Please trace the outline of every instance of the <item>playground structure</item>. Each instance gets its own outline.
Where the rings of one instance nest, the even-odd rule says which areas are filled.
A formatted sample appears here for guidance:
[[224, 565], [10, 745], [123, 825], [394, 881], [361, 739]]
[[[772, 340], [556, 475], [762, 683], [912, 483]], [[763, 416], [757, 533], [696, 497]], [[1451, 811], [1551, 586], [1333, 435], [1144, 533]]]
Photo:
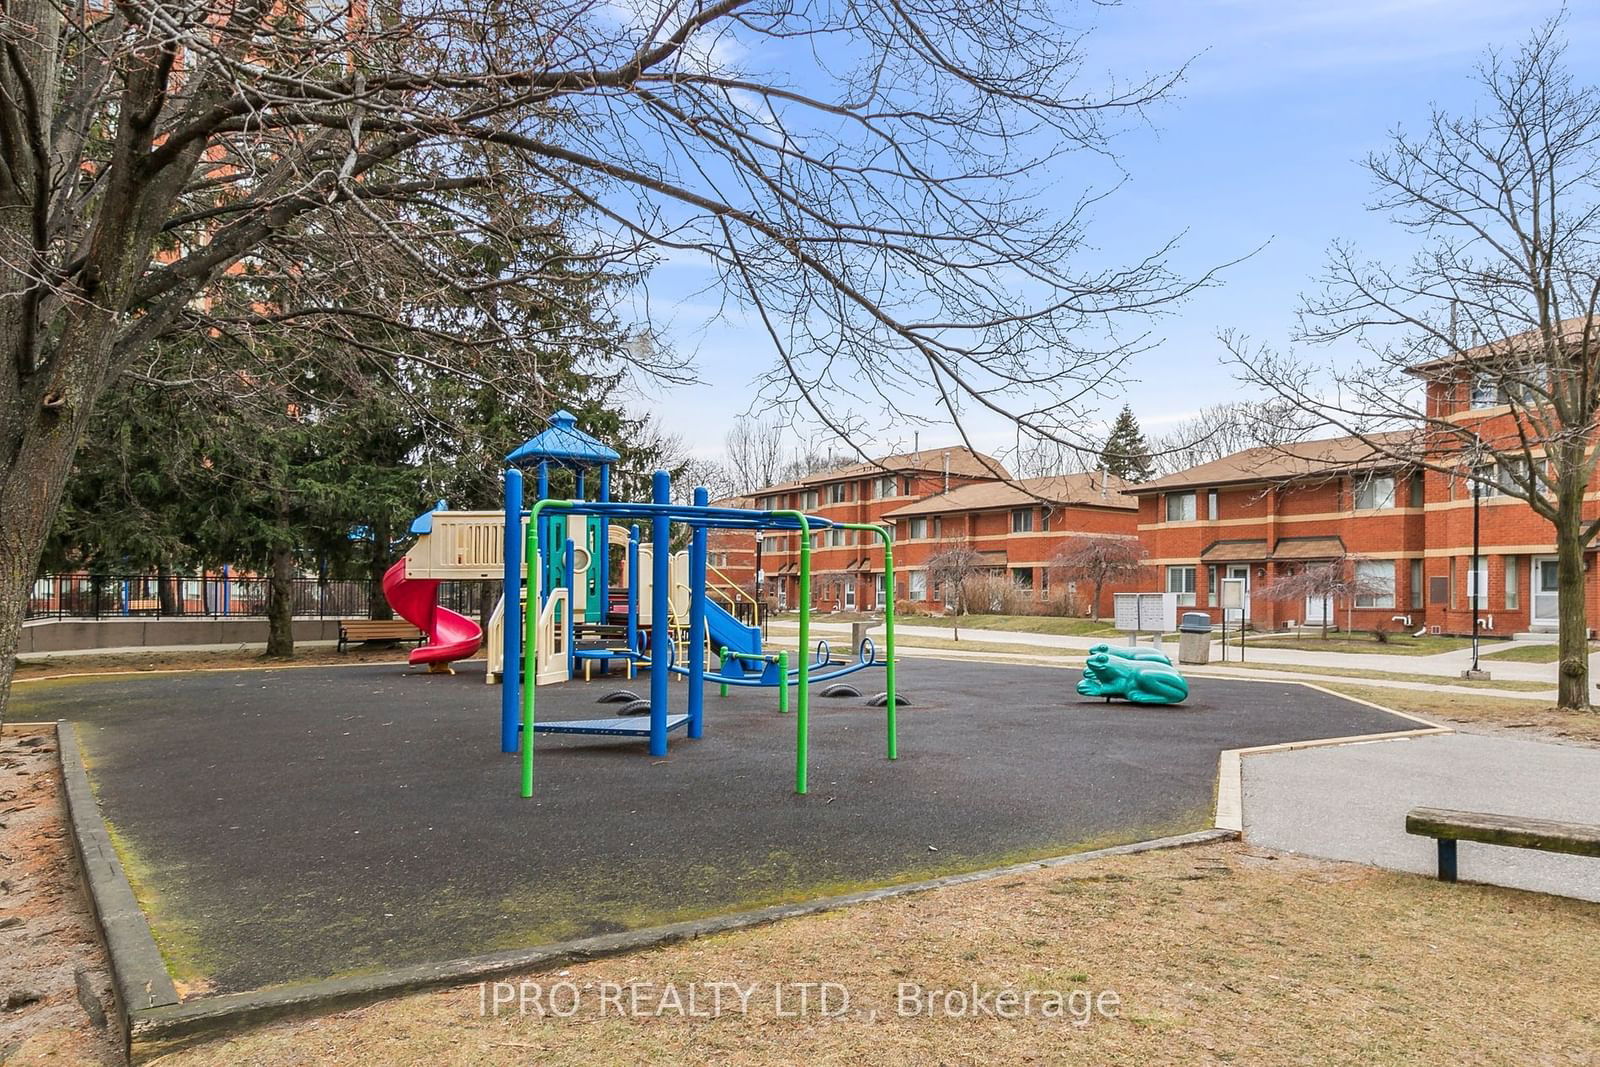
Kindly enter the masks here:
[[1189, 697], [1188, 683], [1173, 666], [1165, 654], [1155, 649], [1100, 644], [1091, 647], [1077, 691], [1081, 696], [1111, 698], [1118, 697], [1139, 704], [1177, 704]]
[[433, 511], [416, 518], [410, 532], [419, 537], [412, 550], [390, 567], [382, 579], [382, 591], [396, 614], [417, 627], [426, 637], [426, 642], [410, 652], [409, 664], [427, 665], [431, 673], [453, 673], [450, 663], [473, 656], [482, 644], [482, 630], [476, 622], [436, 603], [440, 578], [455, 577], [453, 573], [440, 575], [434, 559], [434, 550], [438, 543], [430, 540]]
[[[411, 662], [441, 664], [475, 653], [483, 637], [476, 624], [433, 603], [438, 580], [503, 579], [503, 593], [490, 619], [487, 681], [501, 680], [501, 750], [522, 755], [522, 793], [532, 794], [533, 745], [521, 742], [536, 732], [646, 738], [651, 756], [665, 756], [670, 732], [681, 728], [693, 739], [703, 735], [704, 685], [776, 688], [780, 714], [794, 708], [796, 723], [796, 792], [806, 793], [810, 685], [872, 667], [886, 668], [887, 758], [897, 758], [892, 604], [885, 613], [884, 659], [868, 638], [849, 660], [834, 660], [825, 640], [810, 655], [810, 553], [812, 533], [833, 528], [862, 530], [883, 541], [887, 582], [893, 583], [892, 545], [887, 529], [873, 525], [836, 522], [797, 512], [710, 507], [704, 488], [695, 489], [692, 504], [672, 504], [670, 478], [658, 470], [649, 504], [610, 500], [610, 468], [619, 454], [579, 429], [570, 412], [552, 416], [549, 427], [506, 457], [504, 512], [451, 512], [440, 506], [412, 524], [418, 540], [395, 568], [391, 603], [430, 637]], [[710, 529], [797, 531], [801, 536], [799, 651], [791, 667], [788, 653], [764, 649], [760, 628], [736, 618], [742, 596], [754, 614], [754, 600], [707, 565], [706, 533]], [[540, 721], [535, 714], [536, 690], [618, 662], [650, 672], [649, 716]], [[549, 498], [551, 468], [570, 470], [575, 494], [569, 499]], [[668, 682], [674, 676], [688, 680], [685, 710], [671, 714]], [[523, 506], [525, 464], [535, 467], [537, 500], [528, 509]], [[673, 525], [689, 528], [688, 547], [671, 552]], [[584, 499], [590, 484], [597, 485], [598, 499]], [[622, 566], [613, 580], [613, 549]]]

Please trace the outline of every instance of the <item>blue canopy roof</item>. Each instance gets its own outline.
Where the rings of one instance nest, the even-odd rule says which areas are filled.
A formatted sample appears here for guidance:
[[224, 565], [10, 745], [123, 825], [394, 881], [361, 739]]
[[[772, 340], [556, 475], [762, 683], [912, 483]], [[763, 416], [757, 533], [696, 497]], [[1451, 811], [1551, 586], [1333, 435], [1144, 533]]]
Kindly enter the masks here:
[[621, 459], [618, 453], [592, 436], [577, 428], [575, 415], [564, 409], [551, 416], [547, 428], [507, 455], [507, 462], [516, 465], [532, 464], [547, 460], [572, 464], [608, 464]]

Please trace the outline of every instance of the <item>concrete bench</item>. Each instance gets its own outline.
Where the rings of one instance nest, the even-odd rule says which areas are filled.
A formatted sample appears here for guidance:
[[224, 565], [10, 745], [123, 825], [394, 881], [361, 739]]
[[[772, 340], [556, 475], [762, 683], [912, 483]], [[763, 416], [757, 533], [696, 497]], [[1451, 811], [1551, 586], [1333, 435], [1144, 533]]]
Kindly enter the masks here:
[[374, 641], [421, 641], [423, 636], [417, 627], [402, 620], [367, 620], [342, 622], [340, 626], [337, 648], [342, 653], [350, 643]]
[[1425, 807], [1411, 809], [1406, 818], [1406, 829], [1409, 834], [1435, 838], [1438, 846], [1438, 876], [1441, 881], [1457, 881], [1457, 842], [1463, 840], [1502, 846], [1600, 858], [1600, 826], [1524, 817]]

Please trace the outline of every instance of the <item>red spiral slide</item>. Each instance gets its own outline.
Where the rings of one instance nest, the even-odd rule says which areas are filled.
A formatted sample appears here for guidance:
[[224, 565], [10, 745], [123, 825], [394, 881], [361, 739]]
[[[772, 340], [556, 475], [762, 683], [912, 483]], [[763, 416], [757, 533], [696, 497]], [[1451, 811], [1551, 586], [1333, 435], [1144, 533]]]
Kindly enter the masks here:
[[473, 620], [437, 604], [438, 579], [407, 579], [406, 560], [402, 557], [385, 574], [381, 585], [387, 600], [400, 617], [418, 627], [426, 637], [426, 643], [411, 652], [409, 658], [411, 665], [428, 664], [432, 671], [448, 672], [450, 662], [469, 658], [476, 653], [482, 642], [482, 630]]

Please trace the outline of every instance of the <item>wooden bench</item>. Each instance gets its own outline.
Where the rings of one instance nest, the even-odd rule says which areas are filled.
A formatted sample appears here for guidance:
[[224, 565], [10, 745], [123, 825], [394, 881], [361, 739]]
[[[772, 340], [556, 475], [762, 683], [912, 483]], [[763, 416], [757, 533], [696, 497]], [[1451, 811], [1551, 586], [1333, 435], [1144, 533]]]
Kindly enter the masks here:
[[1438, 846], [1438, 876], [1441, 881], [1457, 881], [1457, 842], [1465, 840], [1502, 846], [1600, 858], [1600, 826], [1524, 817], [1425, 807], [1411, 809], [1406, 818], [1406, 829], [1409, 834], [1435, 838]]
[[388, 641], [421, 641], [423, 636], [418, 627], [402, 620], [353, 620], [341, 623], [337, 647], [340, 652], [346, 651], [349, 644], [353, 642]]

